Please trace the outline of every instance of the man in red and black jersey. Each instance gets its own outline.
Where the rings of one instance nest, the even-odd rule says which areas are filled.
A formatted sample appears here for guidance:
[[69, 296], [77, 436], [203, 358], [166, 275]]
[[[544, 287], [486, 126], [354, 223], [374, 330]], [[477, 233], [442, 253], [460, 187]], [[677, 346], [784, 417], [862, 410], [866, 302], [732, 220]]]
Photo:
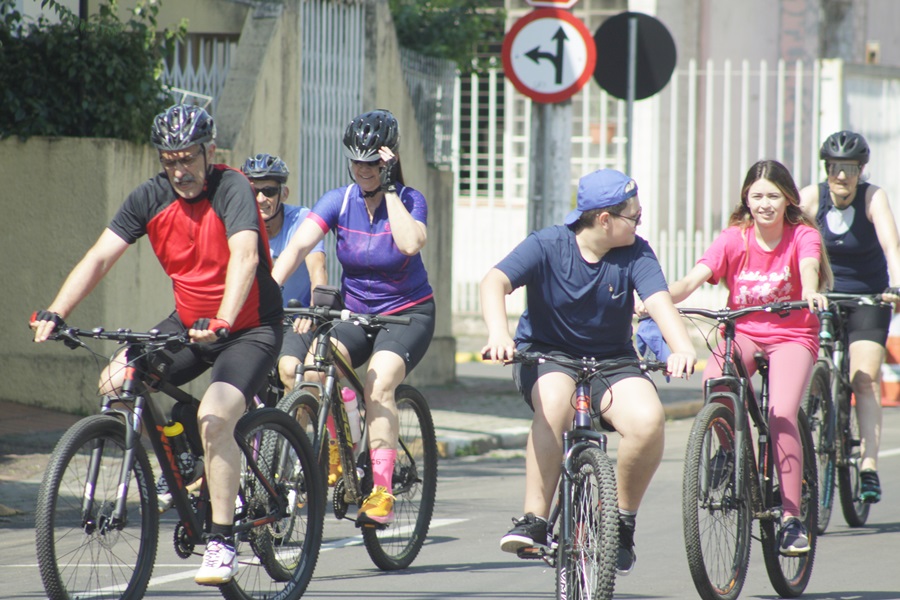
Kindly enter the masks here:
[[[205, 474], [210, 492], [213, 522], [203, 564], [195, 579], [199, 584], [220, 585], [231, 580], [237, 569], [232, 530], [240, 460], [232, 431], [274, 364], [282, 339], [282, 301], [279, 288], [272, 278], [267, 238], [251, 185], [241, 172], [213, 163], [215, 124], [207, 112], [198, 106], [176, 105], [156, 117], [151, 130], [151, 142], [157, 147], [163, 171], [134, 189], [92, 248], [75, 267], [48, 308], [31, 316], [35, 342], [43, 342], [93, 289], [132, 243], [146, 234], [162, 266], [172, 280], [176, 311], [156, 327], [165, 332], [186, 330], [195, 344], [172, 355], [170, 382], [181, 386], [211, 368], [211, 383], [202, 398], [197, 417], [205, 456]], [[113, 395], [125, 379], [121, 356], [109, 364], [101, 377], [100, 392]], [[166, 498], [167, 488], [158, 495]]]

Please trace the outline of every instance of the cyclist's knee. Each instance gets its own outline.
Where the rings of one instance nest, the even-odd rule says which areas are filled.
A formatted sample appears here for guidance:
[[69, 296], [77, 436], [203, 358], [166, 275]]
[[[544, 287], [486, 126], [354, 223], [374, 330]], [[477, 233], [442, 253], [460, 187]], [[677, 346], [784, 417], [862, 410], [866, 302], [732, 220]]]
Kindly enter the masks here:
[[286, 355], [281, 357], [278, 363], [278, 371], [280, 380], [284, 385], [286, 390], [290, 390], [293, 388], [296, 375], [296, 368], [300, 365], [300, 361], [296, 357]]

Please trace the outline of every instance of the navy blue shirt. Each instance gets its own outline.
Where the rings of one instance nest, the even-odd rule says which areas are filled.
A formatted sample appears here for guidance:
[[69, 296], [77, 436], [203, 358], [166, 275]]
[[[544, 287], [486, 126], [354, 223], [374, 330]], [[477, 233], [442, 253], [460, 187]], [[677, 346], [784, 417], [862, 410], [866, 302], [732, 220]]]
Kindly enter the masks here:
[[846, 293], [872, 294], [880, 293], [888, 287], [889, 281], [886, 259], [873, 224], [866, 215], [866, 196], [869, 184], [864, 182], [857, 186], [857, 193], [850, 205], [846, 209], [840, 210], [834, 207], [827, 183], [819, 183], [820, 194], [818, 210], [816, 217], [832, 267], [834, 278], [834, 292]]
[[668, 290], [666, 281], [654, 252], [643, 238], [637, 237], [633, 245], [610, 249], [599, 262], [591, 263], [583, 258], [576, 243], [574, 232], [565, 226], [553, 226], [531, 234], [495, 267], [508, 277], [514, 288], [526, 286], [527, 307], [520, 319], [515, 336], [517, 347], [533, 343], [550, 346], [573, 356], [589, 356], [600, 359], [635, 355], [632, 339], [633, 294], [635, 289], [642, 300], [657, 292]]

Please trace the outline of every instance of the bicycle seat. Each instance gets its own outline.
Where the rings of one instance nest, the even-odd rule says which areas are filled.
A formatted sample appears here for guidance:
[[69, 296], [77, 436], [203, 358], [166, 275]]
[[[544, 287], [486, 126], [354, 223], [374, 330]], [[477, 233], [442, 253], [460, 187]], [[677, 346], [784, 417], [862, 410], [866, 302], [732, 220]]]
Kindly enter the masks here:
[[755, 361], [757, 368], [761, 375], [765, 376], [767, 373], [769, 362], [768, 355], [763, 352], [755, 352], [753, 357]]

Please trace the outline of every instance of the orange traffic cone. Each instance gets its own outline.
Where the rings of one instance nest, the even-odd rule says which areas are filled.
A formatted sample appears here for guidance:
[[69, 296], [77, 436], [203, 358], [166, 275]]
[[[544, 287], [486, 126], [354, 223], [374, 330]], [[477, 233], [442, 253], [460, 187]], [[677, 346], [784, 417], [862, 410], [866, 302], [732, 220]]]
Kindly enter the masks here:
[[895, 314], [892, 319], [886, 344], [886, 355], [885, 362], [881, 368], [881, 378], [882, 406], [888, 406], [893, 407], [900, 406], [900, 314]]

